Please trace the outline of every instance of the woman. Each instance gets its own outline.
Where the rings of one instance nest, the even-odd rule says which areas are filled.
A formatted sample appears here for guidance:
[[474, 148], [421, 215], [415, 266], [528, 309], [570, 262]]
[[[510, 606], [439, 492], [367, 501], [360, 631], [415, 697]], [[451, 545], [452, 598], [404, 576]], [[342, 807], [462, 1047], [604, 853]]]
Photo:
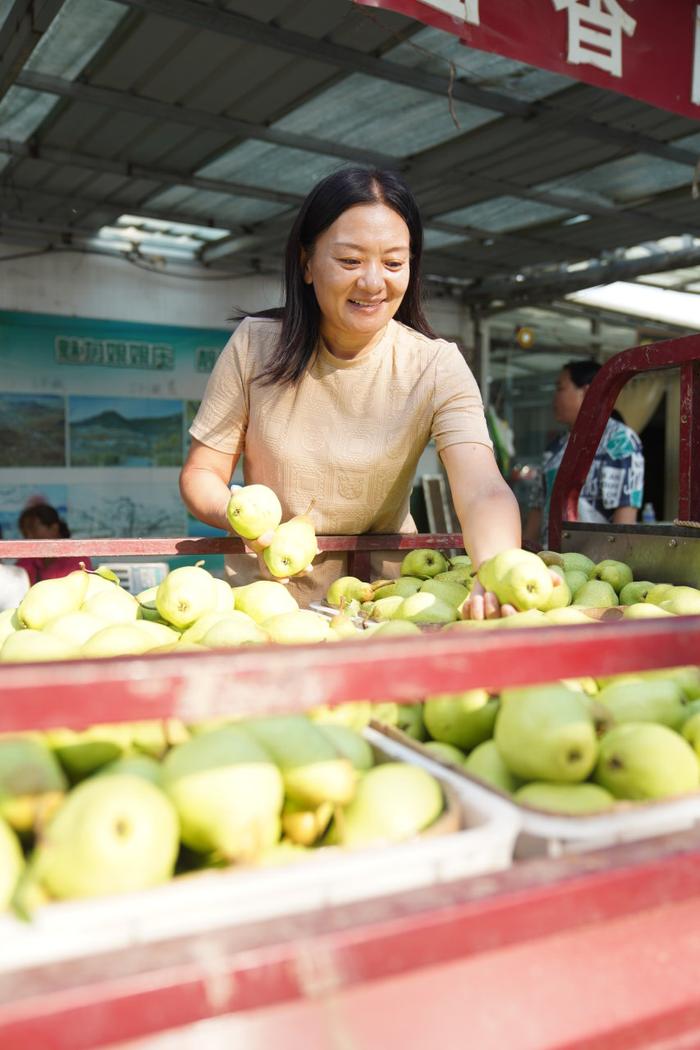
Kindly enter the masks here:
[[[615, 410], [607, 423], [579, 497], [578, 520], [597, 523], [634, 524], [642, 504], [644, 481], [644, 460], [641, 442], [637, 434], [626, 424]], [[591, 360], [573, 360], [564, 365], [558, 377], [553, 400], [553, 409], [556, 420], [568, 428], [546, 448], [543, 458], [541, 487], [533, 495], [524, 531], [524, 545], [535, 549], [548, 546], [549, 508], [553, 486], [568, 442], [569, 432], [576, 420], [591, 382], [602, 366]]]
[[[35, 540], [52, 540], [69, 538], [71, 534], [66, 522], [61, 518], [55, 508], [44, 503], [27, 506], [20, 515], [18, 524], [24, 538]], [[90, 559], [85, 557], [63, 557], [59, 558], [24, 558], [16, 560], [16, 565], [25, 570], [28, 576], [30, 585], [45, 579], [52, 579], [64, 576], [78, 569], [82, 566], [87, 569], [93, 568]]]
[[[285, 520], [312, 507], [316, 534], [343, 534], [416, 532], [409, 510], [411, 486], [420, 455], [432, 436], [446, 470], [465, 545], [475, 565], [504, 549], [520, 546], [519, 507], [495, 464], [478, 387], [457, 346], [435, 337], [422, 311], [420, 292], [422, 227], [417, 205], [406, 184], [393, 172], [351, 168], [337, 171], [320, 182], [305, 199], [289, 236], [286, 253], [284, 307], [245, 317], [219, 358], [190, 431], [193, 441], [180, 477], [182, 498], [195, 517], [217, 528], [229, 529], [226, 515], [230, 478], [242, 453], [246, 483], [262, 483], [273, 489], [281, 500]], [[291, 581], [300, 604], [324, 596], [330, 582], [345, 573], [344, 556], [328, 553], [315, 559], [313, 573]], [[250, 555], [231, 560], [236, 583], [267, 575], [261, 562]], [[469, 607], [474, 618], [500, 613], [495, 596], [484, 597], [478, 585]], [[400, 554], [388, 554], [373, 562], [373, 576], [395, 575]]]

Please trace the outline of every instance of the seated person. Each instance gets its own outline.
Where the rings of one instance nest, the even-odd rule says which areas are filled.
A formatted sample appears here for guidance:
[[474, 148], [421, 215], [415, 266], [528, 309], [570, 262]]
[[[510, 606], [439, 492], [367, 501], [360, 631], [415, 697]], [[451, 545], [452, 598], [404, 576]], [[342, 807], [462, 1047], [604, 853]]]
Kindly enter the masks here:
[[[25, 539], [42, 540], [52, 540], [69, 538], [71, 534], [66, 522], [61, 518], [54, 507], [41, 503], [27, 506], [20, 515], [18, 525]], [[41, 580], [59, 578], [82, 567], [92, 570], [92, 564], [90, 558], [82, 556], [47, 558], [32, 557], [18, 559], [15, 564], [25, 570], [31, 585]]]

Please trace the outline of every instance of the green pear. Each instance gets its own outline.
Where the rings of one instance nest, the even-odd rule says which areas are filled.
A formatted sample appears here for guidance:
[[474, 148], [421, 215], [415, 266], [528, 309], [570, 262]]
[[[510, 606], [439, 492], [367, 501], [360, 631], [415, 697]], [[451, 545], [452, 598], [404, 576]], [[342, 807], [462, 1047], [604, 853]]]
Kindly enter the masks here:
[[191, 849], [205, 853], [216, 851], [230, 860], [253, 858], [279, 840], [280, 818], [284, 797], [282, 776], [267, 750], [239, 725], [230, 725], [199, 734], [168, 752], [162, 764], [162, 784], [180, 817], [182, 841]]
[[574, 604], [581, 607], [592, 608], [615, 607], [618, 603], [618, 598], [615, 589], [607, 581], [592, 579], [583, 584], [574, 594]]
[[88, 574], [85, 570], [79, 569], [63, 577], [40, 581], [31, 586], [18, 606], [17, 613], [19, 619], [25, 626], [35, 630], [40, 630], [50, 621], [63, 614], [77, 610], [83, 602], [88, 587]]
[[566, 580], [562, 578], [561, 584], [553, 586], [549, 600], [541, 607], [542, 611], [546, 612], [570, 606], [572, 599], [572, 593]]
[[149, 639], [149, 649], [163, 646], [169, 644], [176, 644], [180, 642], [181, 638], [180, 632], [164, 623], [143, 619], [137, 619], [132, 625]]
[[681, 728], [681, 732], [683, 736], [693, 748], [700, 758], [700, 712], [700, 704], [695, 711], [683, 724]]
[[88, 600], [101, 591], [109, 591], [115, 587], [120, 587], [120, 582], [118, 577], [112, 570], [105, 566], [99, 566], [97, 570], [93, 571], [88, 571], [88, 580], [87, 587], [83, 602]]
[[595, 563], [588, 557], [582, 554], [575, 552], [565, 552], [560, 555], [565, 573], [572, 571], [579, 571], [584, 573], [589, 579], [595, 568]]
[[553, 584], [550, 572], [541, 559], [531, 552], [516, 548], [501, 552], [481, 565], [477, 574], [485, 590], [494, 592], [501, 604], [512, 604], [519, 612], [546, 606], [552, 597]]
[[114, 623], [104, 627], [89, 638], [82, 647], [81, 652], [84, 658], [98, 658], [125, 655], [140, 655], [156, 645], [146, 633], [138, 628], [135, 622], [130, 624], [124, 623]]
[[365, 630], [365, 634], [371, 633], [371, 637], [385, 637], [421, 634], [421, 629], [417, 624], [406, 620], [399, 620], [394, 619], [387, 621], [382, 621], [372, 625], [371, 632]]
[[617, 594], [621, 592], [623, 588], [632, 582], [633, 576], [631, 568], [625, 563], [611, 559], [605, 559], [598, 563], [595, 567], [591, 575], [591, 579], [603, 580], [608, 583], [613, 587]]
[[334, 837], [340, 844], [350, 848], [365, 847], [380, 842], [396, 842], [411, 838], [432, 824], [442, 812], [444, 803], [440, 783], [422, 768], [402, 762], [388, 762], [368, 770], [359, 782], [353, 801], [336, 815]]
[[433, 757], [439, 761], [451, 763], [461, 767], [465, 758], [464, 752], [454, 745], [436, 740], [429, 740], [423, 745], [426, 751]]
[[130, 726], [126, 723], [92, 726], [81, 732], [65, 729], [51, 730], [46, 734], [46, 738], [56, 757], [73, 783], [80, 781], [128, 752], [131, 746], [132, 732]]
[[700, 590], [688, 587], [674, 587], [668, 593], [666, 597], [659, 603], [659, 607], [663, 610], [672, 614], [684, 616], [700, 614]]
[[425, 726], [423, 714], [424, 706], [422, 703], [407, 703], [398, 705], [398, 712], [397, 727], [413, 739], [423, 742], [427, 737], [427, 731]]
[[399, 721], [399, 704], [394, 701], [380, 701], [372, 703], [371, 707], [372, 713], [372, 720], [390, 726], [398, 727]]
[[427, 732], [432, 739], [453, 745], [466, 752], [493, 736], [494, 725], [498, 709], [498, 701], [492, 700], [485, 689], [474, 689], [456, 694], [445, 694], [426, 697], [423, 707], [423, 719]]
[[581, 609], [576, 606], [566, 606], [561, 608], [551, 609], [547, 611], [543, 614], [546, 623], [552, 625], [585, 624], [591, 625], [596, 622]]
[[555, 565], [551, 564], [547, 567], [551, 570], [549, 571], [554, 573], [562, 579], [564, 579], [566, 574], [565, 575], [564, 569], [559, 565]]
[[444, 582], [444, 581], [458, 583], [470, 590], [473, 584], [474, 576], [471, 570], [471, 565], [458, 565], [445, 572], [437, 574], [433, 579], [437, 581]]
[[286, 799], [283, 807], [281, 819], [282, 830], [285, 836], [294, 844], [309, 847], [313, 846], [325, 832], [333, 816], [334, 807], [327, 801], [312, 809], [305, 807], [291, 799]]
[[18, 630], [24, 629], [24, 626], [18, 618], [16, 609], [8, 609], [0, 611], [0, 651], [5, 641], [9, 635], [14, 633]]
[[693, 665], [670, 668], [659, 668], [643, 672], [642, 677], [647, 680], [657, 678], [670, 679], [676, 682], [681, 688], [687, 701], [693, 701], [700, 698], [700, 668]]
[[226, 614], [209, 628], [200, 640], [201, 644], [209, 649], [230, 648], [252, 644], [262, 644], [270, 641], [270, 635], [265, 628], [261, 626], [244, 613], [234, 610]]
[[598, 684], [594, 678], [589, 676], [569, 679], [561, 679], [561, 684], [574, 691], [580, 692], [590, 696], [595, 696], [599, 693], [599, 688]]
[[52, 634], [37, 630], [26, 628], [10, 634], [5, 640], [0, 651], [0, 662], [35, 662], [52, 661], [73, 658], [79, 655], [79, 648]]
[[165, 623], [157, 609], [156, 600], [158, 585], [155, 585], [140, 592], [135, 596], [139, 606], [138, 613], [138, 618], [144, 619], [156, 622]]
[[375, 600], [372, 604], [372, 608], [370, 614], [370, 619], [382, 621], [392, 619], [394, 615], [403, 604], [404, 598], [397, 594]]
[[279, 499], [269, 487], [259, 484], [251, 484], [235, 489], [232, 493], [226, 511], [227, 518], [232, 529], [239, 535], [246, 539], [256, 540], [262, 535], [277, 528], [282, 519], [282, 509]]
[[654, 586], [653, 582], [647, 581], [633, 581], [623, 586], [619, 593], [619, 601], [621, 605], [631, 605], [641, 603], [646, 601], [647, 596]]
[[227, 581], [213, 576], [215, 592], [215, 602], [214, 609], [220, 610], [226, 612], [234, 610], [234, 598], [233, 589]]
[[494, 737], [500, 753], [511, 772], [525, 780], [544, 780], [556, 782], [576, 782], [586, 779], [594, 768], [598, 750], [595, 726], [587, 700], [583, 695], [555, 683], [518, 689], [507, 689], [502, 692], [500, 708], [495, 723]]
[[639, 800], [662, 798], [696, 791], [700, 783], [700, 766], [693, 748], [683, 737], [664, 725], [646, 722], [628, 722], [610, 729], [601, 739], [599, 756], [593, 779], [617, 798]]
[[625, 606], [622, 613], [622, 619], [635, 619], [662, 618], [675, 615], [663, 607], [645, 602], [641, 602]]
[[653, 586], [651, 590], [647, 594], [645, 601], [652, 604], [658, 604], [665, 599], [674, 588], [674, 585], [667, 583], [660, 583]]
[[356, 625], [352, 618], [344, 613], [339, 611], [330, 621], [327, 640], [361, 639], [363, 633], [362, 628]]
[[327, 640], [329, 629], [329, 623], [324, 617], [310, 610], [299, 609], [291, 612], [276, 615], [264, 621], [262, 627], [268, 634], [271, 641], [284, 644], [300, 644], [321, 642]]
[[470, 573], [474, 573], [471, 557], [465, 553], [452, 556], [448, 559], [450, 568], [454, 568], [463, 566], [469, 569]]
[[146, 755], [127, 755], [110, 762], [98, 771], [97, 775], [125, 775], [142, 777], [156, 786], [160, 786], [161, 776], [161, 765], [157, 760]]
[[102, 590], [95, 594], [83, 603], [81, 607], [82, 611], [101, 620], [106, 624], [121, 624], [130, 623], [136, 620], [140, 612], [140, 607], [136, 598], [126, 591], [114, 586], [111, 590]]
[[438, 580], [434, 578], [424, 582], [420, 589], [423, 592], [431, 593], [444, 600], [447, 604], [452, 605], [456, 608], [460, 606], [469, 596], [469, 590], [461, 584], [445, 580]]
[[199, 565], [189, 565], [172, 570], [160, 584], [156, 596], [156, 605], [159, 613], [168, 622], [182, 631], [193, 623], [204, 613], [213, 610], [217, 603], [217, 591], [213, 576]]
[[[194, 643], [200, 643], [209, 630], [209, 629], [222, 620], [230, 616], [232, 612], [239, 612], [234, 609], [230, 612], [226, 613], [220, 610], [213, 610], [204, 613], [200, 616], [187, 628], [182, 633], [180, 637], [180, 642], [185, 644]], [[240, 616], [246, 615], [240, 612]]]
[[244, 730], [271, 755], [281, 772], [287, 797], [312, 808], [326, 801], [339, 805], [345, 805], [354, 795], [357, 776], [352, 764], [324, 734], [322, 727], [302, 715], [289, 715], [250, 720], [243, 723]]
[[162, 719], [141, 721], [127, 724], [133, 749], [150, 757], [158, 759], [162, 758], [169, 748], [184, 742], [189, 739], [190, 733], [183, 722], [175, 718]]
[[405, 576], [382, 586], [378, 588], [374, 591], [374, 598], [378, 599], [398, 595], [402, 597], [406, 597], [420, 590], [423, 580], [416, 577]]
[[572, 570], [564, 573], [564, 579], [567, 584], [568, 585], [574, 600], [578, 591], [584, 584], [588, 582], [588, 576], [583, 572], [579, 570]]
[[0, 913], [7, 909], [14, 895], [14, 891], [24, 867], [24, 860], [22, 850], [18, 839], [14, 832], [0, 816]]
[[53, 897], [61, 899], [90, 897], [121, 892], [142, 890], [165, 882], [172, 876], [179, 845], [177, 816], [171, 804], [161, 791], [141, 776], [120, 774], [91, 779], [74, 788], [46, 827], [32, 861], [35, 877]]
[[308, 711], [308, 716], [311, 720], [324, 725], [333, 724], [343, 726], [360, 732], [368, 724], [372, 716], [372, 706], [369, 700], [357, 700], [334, 705], [320, 705]]
[[549, 567], [561, 569], [563, 571], [564, 564], [562, 555], [558, 552], [547, 550], [539, 550], [536, 555]]
[[62, 770], [55, 756], [43, 740], [22, 736], [7, 736], [0, 738], [0, 816], [10, 824], [13, 829], [21, 833], [30, 832], [46, 813], [61, 800], [68, 786]]
[[658, 679], [649, 681], [611, 683], [600, 689], [596, 698], [598, 702], [605, 705], [611, 712], [616, 723], [633, 722], [656, 722], [667, 725], [673, 729], [679, 728], [684, 720], [686, 700], [681, 687], [671, 680]]
[[502, 628], [512, 628], [527, 627], [546, 626], [548, 622], [545, 613], [537, 609], [533, 608], [525, 611], [515, 613], [508, 616], [501, 617], [499, 625]]
[[403, 558], [400, 569], [400, 575], [422, 579], [428, 579], [448, 570], [450, 566], [444, 555], [435, 549], [416, 549], [408, 552]]
[[235, 610], [244, 613], [260, 624], [275, 615], [297, 610], [299, 607], [297, 601], [283, 584], [274, 581], [264, 580], [257, 580], [252, 583], [234, 588]]
[[534, 781], [521, 787], [514, 792], [515, 801], [547, 811], [573, 815], [591, 814], [611, 809], [615, 804], [615, 798], [602, 786], [592, 783], [582, 783], [566, 784]]
[[93, 635], [106, 626], [106, 622], [82, 610], [77, 610], [73, 612], [64, 614], [48, 622], [44, 628], [44, 632], [60, 639], [77, 650]]
[[477, 571], [477, 578], [487, 592], [497, 593], [497, 588], [513, 566], [521, 562], [523, 554], [528, 554], [519, 548], [511, 548], [482, 562]]
[[261, 867], [276, 867], [306, 860], [310, 852], [309, 848], [299, 843], [293, 842], [288, 839], [283, 840], [266, 848], [254, 858], [255, 865]]
[[341, 603], [341, 599], [354, 600], [361, 602], [371, 600], [374, 596], [374, 590], [371, 584], [364, 582], [355, 576], [343, 576], [332, 582], [326, 593], [326, 602], [330, 605], [338, 607]]
[[318, 726], [322, 733], [330, 742], [340, 755], [348, 759], [352, 764], [355, 770], [362, 772], [372, 768], [374, 761], [373, 753], [369, 744], [359, 732], [347, 726], [330, 722], [319, 722]]
[[[405, 620], [415, 623], [448, 623], [457, 619], [457, 613], [454, 607], [435, 595], [424, 591], [420, 591], [402, 600], [400, 605], [393, 615], [394, 619]], [[388, 601], [393, 599], [383, 599]]]
[[471, 775], [477, 777], [492, 786], [509, 794], [513, 793], [522, 783], [521, 779], [517, 777], [511, 772], [501, 756], [494, 739], [489, 739], [478, 745], [465, 757], [462, 764], [464, 769]]
[[287, 578], [302, 572], [311, 564], [318, 552], [317, 541], [313, 522], [308, 514], [296, 516], [276, 527], [270, 545], [266, 547], [263, 553], [264, 560], [270, 573], [277, 578]]

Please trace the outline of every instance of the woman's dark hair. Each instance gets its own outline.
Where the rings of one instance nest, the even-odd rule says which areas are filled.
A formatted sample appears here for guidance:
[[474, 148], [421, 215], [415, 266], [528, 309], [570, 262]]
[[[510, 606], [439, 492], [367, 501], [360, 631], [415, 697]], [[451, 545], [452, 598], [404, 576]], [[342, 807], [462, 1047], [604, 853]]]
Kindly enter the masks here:
[[411, 262], [408, 286], [395, 319], [429, 337], [435, 336], [422, 310], [420, 269], [423, 245], [422, 223], [417, 204], [409, 188], [398, 175], [391, 171], [353, 167], [338, 170], [320, 181], [304, 200], [288, 237], [285, 260], [284, 305], [280, 308], [262, 311], [248, 316], [281, 319], [282, 326], [279, 344], [275, 356], [258, 378], [266, 385], [281, 382], [295, 382], [301, 377], [316, 347], [320, 331], [320, 312], [313, 287], [305, 283], [302, 252], [310, 254], [318, 237], [335, 222], [338, 217], [351, 207], [362, 204], [383, 204], [397, 212], [406, 223], [410, 237]]
[[[593, 360], [577, 359], [568, 362], [562, 366], [562, 371], [568, 371], [572, 382], [579, 389], [588, 386], [600, 370], [601, 365]], [[624, 423], [624, 418], [617, 409], [613, 409], [611, 413], [611, 418]]]
[[45, 527], [50, 527], [57, 524], [59, 528], [59, 536], [62, 538], [69, 538], [71, 534], [67, 524], [59, 515], [55, 508], [47, 504], [44, 503], [40, 504], [33, 504], [25, 508], [21, 513], [18, 520], [20, 531], [24, 532], [23, 526], [32, 521], [40, 521]]

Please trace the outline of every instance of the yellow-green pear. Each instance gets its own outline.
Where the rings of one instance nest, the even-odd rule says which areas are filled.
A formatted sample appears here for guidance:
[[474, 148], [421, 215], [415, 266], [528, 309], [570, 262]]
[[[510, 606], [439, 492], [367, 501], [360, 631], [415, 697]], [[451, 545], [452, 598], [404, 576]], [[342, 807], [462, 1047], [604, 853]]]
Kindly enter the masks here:
[[197, 734], [168, 753], [162, 763], [162, 784], [180, 817], [182, 841], [190, 848], [201, 853], [217, 852], [229, 860], [244, 860], [254, 858], [278, 841], [280, 833], [280, 818], [284, 797], [282, 776], [267, 750], [239, 725], [230, 725]]
[[624, 606], [622, 613], [622, 619], [633, 619], [661, 618], [675, 615], [671, 611], [663, 607], [663, 605], [656, 605], [645, 602], [640, 602]]
[[234, 589], [235, 610], [244, 613], [260, 624], [275, 615], [297, 610], [300, 606], [284, 584], [273, 581], [265, 580], [257, 580], [247, 585], [239, 586]]
[[135, 622], [129, 623], [113, 623], [103, 628], [88, 638], [81, 648], [81, 655], [86, 658], [96, 658], [113, 657], [123, 655], [140, 655], [159, 643], [154, 642], [145, 631], [141, 630]]
[[287, 578], [302, 572], [312, 563], [318, 551], [315, 529], [311, 517], [307, 514], [294, 516], [288, 521], [277, 526], [274, 532], [270, 545], [264, 549], [263, 557], [268, 569], [272, 575], [278, 578]]
[[445, 556], [439, 551], [432, 549], [416, 549], [410, 551], [404, 556], [400, 568], [400, 575], [422, 579], [428, 579], [448, 570], [450, 566]]
[[560, 585], [553, 586], [550, 597], [546, 603], [541, 608], [543, 612], [546, 612], [570, 606], [572, 599], [572, 593], [566, 580], [562, 578]]
[[340, 754], [349, 760], [357, 771], [365, 771], [374, 765], [374, 757], [371, 747], [361, 734], [353, 728], [337, 723], [321, 721], [317, 723], [320, 730]]
[[466, 752], [492, 736], [498, 708], [498, 701], [492, 700], [485, 689], [475, 689], [456, 694], [445, 694], [426, 697], [423, 707], [423, 719], [428, 735], [435, 740], [453, 745]]
[[674, 587], [668, 592], [666, 597], [659, 603], [659, 607], [663, 610], [672, 614], [684, 616], [700, 614], [700, 590], [689, 587]]
[[377, 599], [372, 604], [372, 608], [369, 615], [370, 619], [379, 621], [390, 620], [402, 605], [405, 599], [401, 596], [396, 594], [386, 597]]
[[477, 777], [492, 786], [509, 794], [515, 791], [523, 782], [511, 772], [501, 756], [494, 739], [484, 741], [472, 750], [464, 759], [462, 764], [464, 769], [471, 775]]
[[62, 770], [56, 758], [44, 741], [22, 736], [7, 736], [0, 738], [0, 816], [9, 823], [14, 830], [23, 833], [31, 831], [39, 820], [62, 799], [68, 785]]
[[204, 613], [213, 610], [217, 604], [217, 589], [212, 575], [199, 565], [189, 565], [172, 570], [160, 584], [156, 596], [156, 604], [158, 611], [163, 618], [181, 631], [193, 623]]
[[645, 601], [652, 604], [658, 604], [665, 599], [674, 588], [674, 585], [667, 583], [660, 583], [654, 585], [647, 594]]
[[139, 615], [140, 607], [136, 598], [126, 591], [116, 586], [109, 590], [102, 590], [95, 594], [82, 604], [81, 610], [110, 624], [126, 624], [135, 621]]
[[108, 591], [112, 588], [120, 586], [119, 578], [109, 569], [105, 566], [101, 566], [95, 571], [89, 571], [87, 587], [83, 602], [88, 600], [96, 594], [102, 591]]
[[314, 808], [309, 808], [291, 799], [286, 799], [283, 807], [281, 819], [282, 831], [293, 844], [310, 847], [314, 845], [325, 832], [333, 816], [334, 807], [327, 801]]
[[141, 776], [120, 774], [87, 780], [73, 789], [44, 830], [32, 862], [35, 876], [53, 897], [61, 899], [91, 897], [121, 892], [142, 890], [165, 882], [172, 876], [179, 845], [177, 816], [170, 802], [160, 790]]
[[324, 617], [310, 610], [299, 609], [294, 611], [277, 615], [265, 620], [262, 626], [269, 635], [271, 641], [284, 644], [300, 644], [321, 642], [326, 640], [329, 632], [329, 623]]
[[0, 611], [0, 650], [1, 650], [5, 640], [9, 635], [14, 633], [18, 630], [24, 629], [24, 626], [18, 618], [16, 609], [7, 609]]
[[145, 619], [137, 619], [132, 626], [143, 634], [149, 641], [149, 648], [153, 648], [168, 644], [175, 644], [179, 642], [181, 637], [179, 632], [174, 629], [167, 624]]
[[302, 715], [286, 715], [244, 721], [241, 726], [272, 756], [282, 774], [286, 795], [305, 806], [314, 807], [325, 801], [340, 805], [346, 804], [354, 795], [357, 775], [351, 761], [343, 755], [324, 733], [321, 726]]
[[560, 569], [564, 572], [564, 564], [562, 555], [558, 552], [544, 549], [537, 552], [537, 555], [548, 567]]
[[631, 605], [645, 602], [648, 595], [655, 585], [649, 581], [633, 581], [623, 586], [619, 594], [619, 601], [621, 605]]
[[515, 613], [508, 616], [502, 616], [499, 625], [500, 627], [509, 629], [513, 628], [545, 626], [548, 622], [545, 613], [535, 608]]
[[155, 585], [140, 592], [135, 596], [139, 606], [138, 613], [138, 618], [161, 623], [166, 623], [158, 611], [156, 603], [156, 598], [158, 585]]
[[402, 597], [407, 597], [421, 589], [421, 586], [424, 581], [416, 577], [405, 576], [382, 586], [378, 588], [373, 592], [376, 599], [398, 595]]
[[464, 566], [469, 568], [473, 573], [472, 559], [465, 553], [451, 556], [448, 560], [451, 568], [454, 568], [458, 566]]
[[561, 679], [561, 684], [572, 690], [584, 693], [589, 696], [595, 696], [599, 693], [599, 688], [598, 684], [594, 678], [589, 676], [583, 676], [585, 677]]
[[371, 584], [364, 582], [355, 576], [343, 576], [333, 581], [326, 592], [326, 600], [329, 605], [340, 606], [341, 599], [354, 600], [360, 602], [371, 600], [374, 596], [374, 590]]
[[24, 860], [22, 850], [18, 839], [14, 832], [0, 816], [0, 913], [7, 909], [11, 901], [21, 873], [24, 867]]
[[0, 651], [0, 662], [39, 662], [60, 660], [73, 658], [79, 655], [79, 648], [52, 634], [37, 630], [27, 628], [12, 633], [5, 640]]
[[594, 561], [585, 555], [575, 552], [562, 552], [561, 559], [565, 573], [572, 571], [582, 571], [588, 579], [592, 574], [595, 567]]
[[19, 620], [28, 627], [35, 630], [40, 630], [50, 621], [63, 614], [77, 610], [83, 602], [88, 584], [88, 574], [85, 570], [79, 569], [63, 577], [40, 581], [31, 587], [18, 606], [17, 613]]
[[51, 730], [46, 733], [46, 739], [54, 754], [73, 783], [81, 780], [128, 752], [131, 746], [132, 730], [127, 723], [95, 725], [83, 731], [78, 732], [68, 729], [59, 729]]
[[584, 612], [582, 608], [573, 605], [548, 610], [543, 614], [546, 623], [553, 625], [582, 624], [591, 625], [597, 622]]
[[215, 592], [215, 603], [214, 608], [225, 612], [233, 611], [234, 607], [234, 599], [233, 590], [230, 584], [224, 580], [213, 576]]
[[466, 587], [470, 590], [474, 580], [474, 575], [470, 566], [464, 565], [458, 565], [442, 573], [437, 574], [433, 579], [440, 581], [445, 581], [459, 583]]
[[371, 703], [372, 720], [391, 726], [398, 726], [399, 720], [399, 704], [394, 701], [380, 701]]
[[330, 621], [327, 641], [352, 639], [357, 640], [361, 638], [363, 634], [362, 629], [356, 625], [352, 618], [344, 613], [338, 612]]
[[308, 711], [308, 716], [311, 720], [323, 725], [334, 724], [350, 728], [359, 732], [367, 725], [372, 717], [372, 703], [367, 700], [357, 700], [334, 705], [320, 705]]
[[568, 586], [571, 592], [573, 600], [575, 600], [577, 592], [584, 584], [588, 582], [588, 576], [583, 571], [577, 570], [572, 570], [564, 573], [564, 579]]
[[621, 592], [623, 588], [632, 582], [633, 575], [630, 567], [625, 563], [612, 559], [605, 559], [596, 564], [591, 575], [591, 579], [603, 580], [608, 583], [613, 587], [617, 594]]
[[424, 707], [424, 703], [402, 703], [397, 705], [398, 709], [397, 727], [413, 739], [420, 741], [424, 741], [428, 736], [423, 717]]
[[[415, 623], [448, 623], [457, 619], [457, 612], [455, 607], [433, 594], [423, 591], [419, 591], [404, 599], [394, 613], [392, 618], [399, 620], [405, 620]], [[384, 601], [391, 601], [394, 599], [384, 599]]]
[[514, 792], [515, 801], [547, 811], [573, 815], [591, 814], [611, 809], [615, 804], [615, 798], [602, 786], [592, 783], [582, 783], [566, 784], [533, 781], [521, 787]]
[[684, 720], [686, 700], [680, 685], [668, 678], [635, 682], [617, 682], [608, 684], [599, 690], [596, 699], [610, 710], [616, 723], [633, 722], [656, 722], [667, 725], [673, 729], [679, 728]]
[[442, 812], [444, 804], [442, 790], [438, 780], [420, 767], [401, 762], [388, 762], [368, 770], [359, 781], [354, 799], [342, 810], [336, 814], [333, 840], [349, 848], [365, 847], [381, 842], [397, 842], [411, 838], [430, 826]]
[[232, 493], [226, 511], [228, 521], [234, 531], [244, 538], [255, 540], [265, 533], [274, 530], [282, 520], [282, 509], [279, 499], [269, 487], [259, 484], [251, 484], [235, 489]]
[[[181, 633], [180, 642], [185, 644], [196, 643], [200, 643], [210, 628], [223, 619], [228, 617], [231, 614], [213, 610], [202, 614], [198, 619]], [[236, 612], [235, 608], [232, 612]], [[242, 613], [239, 615], [246, 615]]]
[[501, 552], [480, 565], [478, 577], [485, 590], [493, 592], [502, 604], [511, 604], [520, 611], [544, 607], [552, 596], [553, 584], [550, 572], [541, 559], [531, 552], [515, 548]]
[[697, 710], [682, 724], [681, 732], [684, 738], [688, 741], [700, 758], [700, 714]]
[[695, 752], [686, 739], [665, 725], [648, 722], [626, 722], [609, 730], [600, 740], [600, 752], [593, 779], [618, 799], [642, 800], [669, 797], [697, 791], [700, 781], [700, 766]]
[[137, 751], [154, 758], [162, 758], [169, 748], [189, 740], [190, 734], [184, 723], [177, 718], [164, 719], [148, 720], [128, 724], [131, 746]]
[[500, 753], [511, 772], [525, 780], [544, 780], [556, 782], [577, 782], [587, 778], [595, 766], [598, 750], [595, 725], [590, 709], [588, 698], [557, 683], [506, 690], [501, 693], [501, 702], [495, 724], [494, 737]]
[[420, 588], [421, 591], [434, 594], [448, 603], [456, 607], [460, 606], [466, 600], [469, 595], [469, 589], [456, 582], [443, 579], [439, 580], [433, 578], [423, 582]]
[[423, 745], [426, 751], [429, 752], [430, 756], [442, 762], [448, 762], [461, 767], [466, 756], [464, 752], [454, 745], [436, 740], [428, 740]]
[[[419, 635], [422, 633], [419, 626], [411, 621], [391, 619], [392, 620], [378, 622], [372, 625], [371, 633], [371, 637], [381, 637], [402, 636], [410, 634]], [[365, 631], [365, 635], [371, 632]]]
[[574, 604], [582, 607], [593, 608], [612, 607], [618, 605], [618, 598], [615, 589], [606, 581], [595, 579], [591, 579], [575, 591]]
[[64, 614], [48, 622], [44, 629], [44, 633], [50, 634], [62, 640], [78, 650], [93, 634], [107, 626], [104, 620], [82, 610], [78, 610], [73, 612]]
[[244, 613], [234, 610], [221, 618], [208, 629], [201, 639], [201, 644], [211, 649], [220, 648], [229, 648], [252, 644], [260, 644], [270, 641], [270, 636], [266, 630]]
[[647, 679], [662, 678], [668, 678], [676, 682], [683, 690], [686, 700], [693, 701], [700, 698], [700, 667], [690, 665], [670, 668], [659, 668], [643, 672], [643, 678]]
[[97, 772], [97, 776], [110, 775], [125, 775], [142, 777], [156, 786], [160, 786], [161, 778], [161, 765], [157, 760], [144, 754], [139, 755], [126, 755], [116, 759], [104, 766]]

